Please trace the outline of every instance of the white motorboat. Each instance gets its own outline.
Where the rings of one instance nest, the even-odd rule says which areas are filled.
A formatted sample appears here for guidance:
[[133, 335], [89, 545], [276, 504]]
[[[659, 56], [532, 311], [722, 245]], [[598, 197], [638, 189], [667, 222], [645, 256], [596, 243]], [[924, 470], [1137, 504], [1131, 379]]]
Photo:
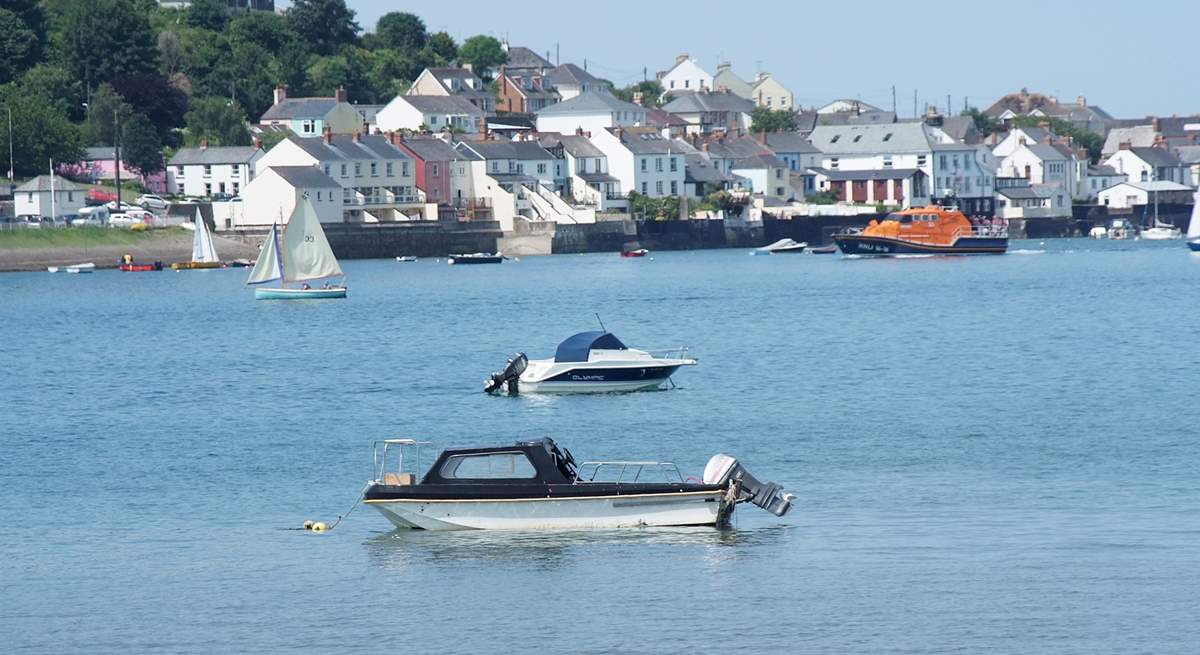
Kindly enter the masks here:
[[1103, 239], [1107, 238], [1108, 234], [1108, 229], [1104, 226], [1093, 226], [1089, 232], [1089, 238], [1096, 239]]
[[363, 502], [375, 508], [397, 528], [435, 530], [495, 529], [506, 530], [565, 530], [665, 526], [715, 526], [727, 524], [737, 504], [749, 502], [781, 517], [787, 513], [795, 497], [774, 483], [763, 483], [751, 476], [734, 457], [718, 453], [709, 460], [702, 477], [685, 479], [673, 463], [640, 461], [588, 462], [577, 465], [569, 450], [559, 448], [552, 439], [545, 438], [506, 446], [446, 449], [422, 476], [420, 457], [422, 448], [432, 444], [409, 439], [392, 439], [375, 442], [373, 478], [363, 491]]
[[69, 273], [89, 273], [94, 272], [96, 265], [92, 262], [86, 262], [88, 263], [83, 263], [64, 266], [48, 266], [47, 268], [48, 272], [53, 273], [61, 271]]
[[783, 238], [765, 246], [751, 250], [750, 253], [753, 256], [760, 255], [783, 254], [798, 254], [803, 252], [808, 246], [807, 242], [798, 242], [789, 238]]
[[1143, 229], [1138, 237], [1143, 240], [1173, 240], [1182, 238], [1182, 231], [1171, 224], [1156, 223], [1154, 227]]
[[414, 263], [418, 261], [417, 256], [397, 256], [395, 259], [396, 262], [401, 263]]
[[1111, 240], [1124, 240], [1134, 238], [1135, 230], [1129, 220], [1121, 218], [1116, 218], [1111, 220], [1107, 230], [1107, 237]]
[[560, 343], [553, 359], [528, 360], [522, 352], [510, 359], [504, 371], [494, 374], [485, 381], [485, 391], [491, 393], [507, 386], [510, 394], [516, 394], [519, 390], [537, 393], [587, 393], [620, 392], [657, 389], [667, 382], [680, 367], [696, 365], [697, 360], [688, 356], [687, 348], [656, 352], [628, 348], [614, 335], [606, 331], [591, 331], [576, 334]]

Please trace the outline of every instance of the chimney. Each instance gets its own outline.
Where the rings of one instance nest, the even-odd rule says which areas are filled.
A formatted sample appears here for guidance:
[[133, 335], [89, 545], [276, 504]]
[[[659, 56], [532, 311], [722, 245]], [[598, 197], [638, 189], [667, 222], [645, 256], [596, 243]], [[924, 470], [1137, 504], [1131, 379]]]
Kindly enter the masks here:
[[1119, 150], [1126, 150], [1126, 151], [1131, 149], [1131, 142], [1127, 141], [1123, 141], [1119, 143]]
[[259, 137], [255, 137], [253, 141], [253, 145], [255, 149], [262, 149], [263, 145], [262, 139]]
[[581, 126], [576, 128], [575, 133], [576, 136], [583, 136], [583, 131]]
[[1025, 136], [1019, 136], [1018, 140], [1018, 144], [1022, 146], [1027, 145], [1027, 140]]
[[347, 102], [347, 97], [346, 92], [344, 86], [340, 85], [335, 92], [335, 96], [334, 97], [337, 102]]
[[1087, 107], [1087, 102], [1085, 96], [1079, 95], [1076, 99], [1076, 104], [1081, 107]]
[[644, 93], [639, 91], [640, 92], [634, 92], [633, 97], [633, 104], [640, 106], [644, 106]]
[[330, 144], [332, 141], [332, 132], [330, 126], [324, 126], [322, 133], [322, 138], [326, 144]]
[[676, 56], [675, 60], [675, 64], [678, 65], [689, 59], [689, 54], [685, 52]]
[[708, 152], [709, 154], [710, 146], [709, 144], [710, 143], [706, 142], [702, 144], [702, 151], [707, 154]]
[[767, 143], [767, 131], [763, 128], [760, 132], [760, 140], [761, 144], [766, 145]]
[[1152, 130], [1156, 133], [1160, 132], [1160, 122], [1159, 118], [1155, 117], [1151, 121]]
[[1052, 145], [1054, 140], [1052, 134], [1048, 134], [1042, 138], [1042, 143], [1046, 145]]
[[1037, 127], [1044, 129], [1050, 129], [1051, 126], [1049, 122], [1044, 120], [1038, 122]]
[[1089, 150], [1085, 147], [1080, 147], [1078, 150], [1078, 158], [1082, 161], [1089, 161]]
[[207, 149], [209, 145], [207, 138], [202, 138], [200, 141], [199, 146], [201, 150]]
[[727, 71], [731, 69], [731, 62], [722, 62], [718, 64], [717, 71], [718, 74], [722, 72]]
[[287, 86], [280, 84], [275, 87], [274, 92], [274, 104], [278, 104], [287, 98]]
[[622, 141], [623, 129], [618, 125], [614, 130], [613, 134], [617, 139], [618, 141]]
[[361, 143], [362, 132], [360, 131], [356, 131], [353, 135], [353, 141], [356, 143]]

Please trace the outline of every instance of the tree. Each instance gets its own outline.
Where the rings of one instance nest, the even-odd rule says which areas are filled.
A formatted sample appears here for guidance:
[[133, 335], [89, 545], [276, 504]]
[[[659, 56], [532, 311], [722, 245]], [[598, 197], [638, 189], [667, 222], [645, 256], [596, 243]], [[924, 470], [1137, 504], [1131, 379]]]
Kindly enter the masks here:
[[132, 117], [122, 125], [121, 159], [127, 166], [143, 175], [154, 173], [163, 170], [164, 164], [161, 141], [156, 127], [152, 121], [141, 113], [134, 113]]
[[186, 116], [187, 132], [187, 144], [196, 145], [203, 139], [212, 145], [231, 146], [245, 146], [251, 143], [250, 133], [247, 128], [245, 114], [239, 105], [230, 102], [227, 98], [217, 97], [193, 98]]
[[59, 22], [58, 44], [60, 60], [70, 67], [75, 76], [89, 88], [121, 74], [151, 72], [158, 69], [158, 53], [156, 35], [151, 28], [144, 7], [132, 0], [89, 0], [64, 4]]
[[160, 139], [166, 139], [171, 130], [183, 125], [183, 118], [187, 108], [187, 97], [182, 91], [171, 85], [168, 79], [157, 73], [136, 73], [115, 76], [110, 83], [123, 99], [154, 124], [159, 133]]
[[752, 122], [750, 130], [754, 132], [766, 131], [770, 132], [787, 131], [795, 131], [797, 127], [796, 114], [790, 110], [775, 110], [765, 107], [756, 107], [751, 114]]
[[79, 82], [64, 68], [48, 64], [39, 64], [26, 72], [20, 79], [20, 88], [23, 93], [43, 98], [71, 120], [81, 120], [85, 117], [84, 99]]
[[291, 8], [286, 11], [288, 25], [302, 40], [310, 44], [315, 53], [328, 56], [334, 55], [341, 46], [354, 43], [361, 28], [354, 20], [355, 12], [347, 7], [345, 0], [294, 0]]
[[36, 35], [18, 15], [0, 7], [0, 84], [11, 82], [36, 61], [38, 42]]
[[661, 106], [661, 100], [664, 90], [661, 84], [655, 80], [645, 80], [613, 91], [615, 96], [627, 102], [633, 102], [635, 93], [641, 93], [644, 106], [657, 107]]
[[314, 92], [324, 95], [330, 95], [339, 87], [345, 87], [348, 97], [355, 102], [373, 103], [376, 99], [374, 90], [369, 80], [368, 68], [371, 62], [371, 52], [347, 46], [336, 56], [318, 58], [308, 70], [309, 83]]
[[300, 45], [298, 36], [290, 27], [287, 19], [277, 14], [257, 11], [238, 15], [230, 20], [226, 32], [231, 42], [235, 43], [243, 41], [253, 43], [277, 55], [288, 46]]
[[413, 54], [426, 46], [427, 38], [425, 23], [415, 14], [400, 12], [390, 12], [382, 16], [377, 23], [376, 32], [384, 47], [393, 49], [402, 53]]
[[188, 24], [198, 28], [219, 32], [224, 29], [229, 19], [225, 0], [192, 0], [190, 6], [187, 10], [185, 19]]
[[202, 95], [229, 97], [231, 93], [241, 107], [254, 116], [259, 116], [272, 105], [275, 83], [270, 67], [271, 55], [263, 47], [247, 42], [235, 42], [218, 62], [206, 80]]
[[458, 47], [455, 41], [448, 33], [441, 31], [429, 36], [426, 43], [426, 48], [430, 53], [439, 57], [448, 64], [458, 60]]
[[422, 67], [412, 59], [395, 50], [385, 49], [372, 52], [369, 68], [367, 72], [367, 81], [375, 98], [384, 101], [388, 100], [406, 91], [410, 84], [409, 80], [414, 79], [419, 74]]
[[507, 53], [503, 48], [501, 43], [493, 37], [484, 35], [479, 35], [467, 38], [459, 49], [458, 54], [465, 63], [469, 63], [476, 74], [484, 77], [489, 70], [507, 61]]
[[[54, 104], [39, 95], [26, 93], [17, 85], [6, 85], [0, 92], [0, 103], [11, 110], [13, 131], [12, 138], [15, 175], [20, 177], [37, 175], [48, 171], [51, 159], [59, 163], [73, 163], [81, 160], [84, 152], [80, 132]], [[6, 167], [9, 160], [8, 139], [0, 137], [0, 158]], [[7, 126], [0, 128], [7, 137]]]
[[974, 124], [980, 135], [985, 137], [996, 131], [998, 127], [997, 122], [979, 109], [975, 107], [970, 107], [962, 110], [960, 116], [968, 116], [972, 118]]

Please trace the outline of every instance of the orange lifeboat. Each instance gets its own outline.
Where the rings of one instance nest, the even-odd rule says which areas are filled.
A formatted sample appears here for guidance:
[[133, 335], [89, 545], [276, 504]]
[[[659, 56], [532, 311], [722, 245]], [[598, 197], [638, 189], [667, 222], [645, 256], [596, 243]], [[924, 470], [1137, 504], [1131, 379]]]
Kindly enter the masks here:
[[955, 207], [933, 205], [890, 213], [881, 221], [873, 221], [863, 230], [850, 230], [834, 235], [834, 240], [843, 253], [863, 255], [935, 254], [1002, 254], [1007, 251], [1008, 237], [1006, 228], [995, 219], [981, 219], [975, 224]]

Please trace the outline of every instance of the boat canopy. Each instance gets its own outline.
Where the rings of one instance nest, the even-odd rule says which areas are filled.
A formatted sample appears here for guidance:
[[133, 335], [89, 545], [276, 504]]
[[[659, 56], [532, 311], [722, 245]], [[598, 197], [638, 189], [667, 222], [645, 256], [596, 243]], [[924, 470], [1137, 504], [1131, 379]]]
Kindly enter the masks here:
[[613, 334], [605, 331], [590, 331], [576, 334], [561, 342], [556, 351], [555, 362], [588, 362], [590, 351], [594, 349], [619, 350], [624, 350], [628, 348]]

